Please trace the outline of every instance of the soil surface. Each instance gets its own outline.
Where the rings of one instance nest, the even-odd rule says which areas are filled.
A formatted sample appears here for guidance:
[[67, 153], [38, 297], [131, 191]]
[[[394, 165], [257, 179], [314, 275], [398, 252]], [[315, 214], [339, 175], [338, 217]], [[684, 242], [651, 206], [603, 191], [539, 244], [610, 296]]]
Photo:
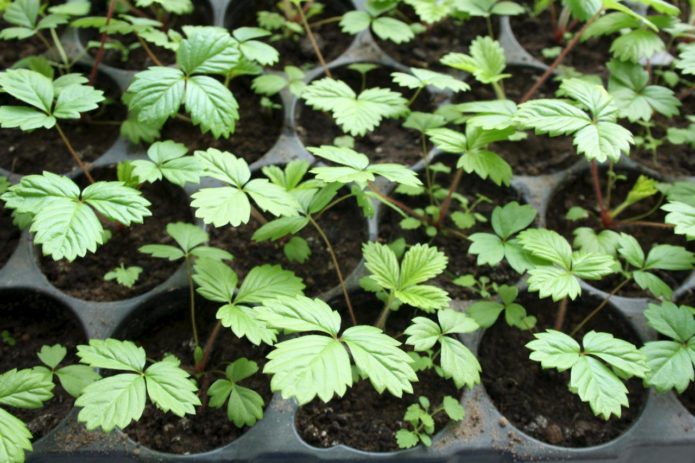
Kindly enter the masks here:
[[[0, 70], [4, 70], [13, 66], [18, 61], [29, 56], [33, 56], [41, 54], [46, 51], [46, 47], [38, 37], [32, 37], [21, 41], [14, 40], [3, 42], [3, 46], [0, 50]], [[0, 19], [0, 31], [12, 26], [5, 21]]]
[[[446, 271], [433, 281], [447, 291], [452, 298], [465, 300], [473, 297], [477, 294], [470, 289], [455, 285], [452, 280], [462, 275], [473, 274], [478, 278], [485, 276], [500, 284], [515, 284], [521, 277], [504, 261], [496, 267], [476, 265], [477, 256], [468, 253], [469, 242], [462, 237], [439, 232], [433, 239], [427, 236], [423, 227], [413, 230], [404, 230], [399, 226], [402, 217], [388, 208], [384, 208], [384, 215], [380, 218], [379, 240], [388, 243], [403, 237], [410, 246], [419, 243], [428, 243], [436, 247], [447, 255], [449, 263]], [[483, 180], [475, 174], [464, 174], [458, 192], [467, 198], [471, 205], [476, 199], [476, 194], [484, 195], [492, 202], [482, 202], [474, 211], [480, 213], [489, 220], [495, 205], [504, 205], [511, 201], [524, 202], [519, 192], [512, 188], [499, 187], [489, 180]], [[412, 197], [397, 195], [393, 197], [412, 208], [424, 208], [429, 204], [426, 196]], [[471, 228], [460, 231], [468, 236], [478, 232], [491, 232], [490, 225], [478, 223]], [[461, 210], [456, 201], [452, 201], [452, 206], [446, 222], [446, 228], [458, 230], [450, 218], [452, 213]], [[440, 174], [435, 180], [439, 185], [450, 186], [453, 176]]]
[[[355, 150], [363, 153], [369, 157], [372, 163], [387, 162], [395, 162], [407, 165], [414, 164], [423, 158], [420, 135], [418, 131], [406, 129], [402, 126], [404, 119], [383, 119], [381, 123], [376, 129], [362, 137], [355, 137]], [[332, 145], [337, 137], [344, 135], [342, 130], [334, 121], [330, 113], [325, 113], [314, 110], [302, 103], [298, 106], [297, 131], [305, 146], [310, 147], [315, 147], [323, 145]], [[391, 81], [391, 74], [395, 69], [382, 67], [371, 71], [367, 75], [367, 88], [381, 87], [390, 89], [402, 93], [405, 98], [410, 98], [411, 91], [398, 86]], [[333, 72], [335, 78], [345, 81], [357, 94], [361, 91], [362, 85], [360, 73], [345, 68]], [[422, 92], [410, 108], [415, 111], [429, 112], [433, 111], [437, 103], [427, 92]]]
[[[570, 179], [554, 196], [549, 203], [547, 215], [547, 228], [556, 230], [572, 243], [574, 239], [573, 231], [580, 227], [589, 227], [598, 232], [603, 229], [601, 225], [590, 173], [585, 169], [574, 179]], [[634, 236], [642, 246], [646, 253], [654, 244], [668, 244], [685, 246], [692, 251], [691, 246], [680, 236], [667, 229], [637, 226], [621, 226], [614, 231], [628, 233]], [[612, 195], [611, 206], [615, 207], [622, 202], [638, 178], [638, 173], [631, 171], [618, 171], [618, 174], [627, 175], [627, 180], [617, 182]], [[625, 210], [618, 218], [624, 220], [650, 211], [659, 202], [659, 194], [639, 202]], [[674, 290], [688, 278], [689, 272], [663, 271], [654, 271]], [[620, 274], [614, 274], [597, 281], [589, 281], [588, 283], [605, 291], [609, 292], [624, 280]], [[651, 293], [642, 289], [633, 282], [627, 284], [617, 295], [628, 297], [648, 297]], [[574, 206], [580, 206], [591, 212], [589, 218], [571, 222], [565, 218], [567, 211]], [[642, 220], [664, 223], [665, 212], [658, 210]], [[601, 186], [605, 190], [606, 173], [600, 170]]]
[[10, 210], [5, 210], [4, 206], [0, 205], [0, 268], [2, 268], [7, 262], [13, 253], [16, 247], [20, 237], [20, 232], [13, 224]]
[[[129, 437], [146, 447], [163, 452], [180, 454], [205, 452], [228, 444], [242, 435], [248, 428], [238, 428], [227, 419], [226, 405], [218, 409], [198, 407], [196, 415], [180, 418], [170, 413], [164, 414], [149, 402], [141, 420], [125, 429]], [[157, 299], [148, 307], [142, 309], [119, 330], [121, 335], [144, 347], [149, 358], [159, 360], [167, 354], [174, 354], [182, 363], [184, 369], [192, 368], [194, 343], [192, 338], [189, 311], [187, 304], [188, 296], [185, 291], [166, 295], [164, 300]], [[224, 371], [228, 364], [244, 356], [258, 363], [260, 372], [240, 383], [260, 393], [267, 407], [271, 399], [270, 377], [261, 373], [269, 347], [263, 345], [259, 347], [237, 337], [228, 329], [222, 328], [210, 359], [208, 370]], [[197, 303], [197, 324], [202, 344], [206, 341], [216, 323], [215, 315], [218, 305], [199, 299]], [[202, 379], [200, 384], [210, 384], [223, 376], [216, 374]]]
[[[235, 132], [228, 138], [215, 139], [210, 132], [203, 134], [200, 128], [179, 119], [171, 119], [164, 125], [161, 135], [161, 139], [166, 140], [170, 139], [185, 144], [191, 151], [200, 150], [206, 150], [211, 147], [225, 151], [229, 151], [251, 163], [259, 159], [274, 146], [281, 134], [283, 125], [283, 115], [282, 108], [270, 109], [260, 107], [260, 97], [252, 91], [250, 78], [239, 78], [232, 81], [230, 88], [239, 104], [239, 112], [240, 118], [237, 123]], [[272, 101], [277, 104], [282, 104], [279, 98], [273, 96]]]
[[[29, 132], [24, 132], [19, 129], [1, 129], [0, 134], [0, 167], [12, 173], [23, 174], [32, 174], [48, 171], [55, 173], [66, 173], [78, 168], [55, 128], [49, 130], [39, 129]], [[119, 134], [119, 126], [126, 116], [126, 108], [118, 102], [120, 98], [120, 90], [114, 81], [100, 73], [94, 87], [104, 91], [107, 100], [96, 110], [86, 113], [81, 120], [61, 120], [59, 123], [66, 136], [83, 161], [90, 162], [95, 160], [106, 152], [115, 142]], [[7, 95], [0, 95], [0, 104], [23, 104]], [[89, 72], [88, 70], [77, 68], [74, 72]]]
[[[148, 55], [147, 51], [140, 45], [135, 48], [124, 57], [121, 51], [117, 49], [105, 49], [102, 63], [113, 67], [127, 70], [140, 71], [148, 67], [157, 65]], [[213, 13], [208, 1], [195, 1], [193, 13], [183, 16], [171, 15], [170, 22], [165, 29], [173, 29], [182, 34], [180, 26], [189, 25], [211, 25], [213, 20]], [[80, 30], [79, 37], [86, 49], [89, 42], [96, 42], [96, 46], [87, 51], [93, 57], [97, 56], [102, 33], [94, 28]], [[176, 63], [175, 52], [159, 46], [146, 42], [151, 51], [164, 67]], [[119, 42], [126, 47], [131, 47], [138, 43], [137, 37], [133, 34], [125, 35], [115, 34], [109, 36], [108, 41]], [[96, 16], [106, 16], [106, 6], [100, 4], [90, 14]], [[147, 10], [150, 19], [156, 19], [156, 13]]]
[[[83, 258], [78, 258], [72, 264], [65, 260], [55, 262], [49, 257], [41, 257], [41, 269], [52, 284], [63, 291], [79, 299], [105, 302], [126, 299], [144, 293], [164, 281], [178, 269], [180, 263], [173, 263], [165, 259], [156, 259], [137, 251], [142, 245], [162, 243], [172, 244], [173, 240], [166, 235], [166, 224], [180, 221], [191, 222], [192, 218], [188, 198], [183, 190], [163, 181], [152, 184], [145, 184], [142, 188], [143, 194], [152, 204], [150, 210], [154, 216], [145, 218], [144, 223], [121, 228], [111, 226], [112, 238], [104, 245], [99, 247], [96, 253], [89, 253]], [[113, 281], [105, 282], [103, 276], [121, 264], [127, 267], [138, 266], [143, 269], [139, 279], [132, 288], [126, 288]], [[114, 180], [115, 176], [113, 169], [102, 169], [92, 172], [96, 180]], [[41, 254], [40, 250], [36, 249], [37, 256]]]
[[[13, 347], [0, 337], [0, 374], [12, 369], [32, 368], [42, 364], [37, 355], [43, 346], [61, 344], [69, 351], [61, 366], [79, 363], [76, 354], [76, 345], [86, 343], [86, 336], [81, 325], [68, 309], [51, 299], [38, 293], [23, 291], [1, 291], [0, 296], [0, 332], [6, 330], [16, 343]], [[56, 378], [53, 399], [47, 402], [43, 408], [31, 410], [9, 408], [10, 412], [26, 423], [33, 436], [34, 442], [44, 436], [62, 420], [73, 408], [74, 399], [61, 386]]]
[[[525, 346], [533, 337], [531, 332], [510, 328], [506, 323], [499, 322], [485, 332], [479, 348], [479, 358], [483, 371], [482, 379], [487, 392], [500, 412], [520, 430], [544, 442], [565, 447], [585, 447], [598, 445], [614, 439], [627, 430], [641, 413], [647, 394], [639, 379], [633, 379], [627, 382], [630, 408], [623, 408], [620, 420], [614, 417], [607, 421], [593, 415], [588, 404], [581, 401], [579, 397], [568, 390], [569, 372], [560, 373], [555, 370], [543, 370], [538, 362], [531, 361], [528, 357], [530, 352]], [[622, 316], [612, 309], [606, 308], [587, 325], [575, 338], [579, 339], [590, 330], [606, 332], [637, 345], [641, 344], [636, 334]], [[552, 328], [558, 306], [548, 299], [541, 300], [524, 292], [518, 301], [532, 314], [538, 317], [537, 332]], [[601, 301], [585, 298], [569, 303], [565, 330], [569, 330], [577, 324]]]
[[[542, 50], [555, 47], [564, 47], [567, 42], [563, 40], [558, 41], [555, 36], [555, 28], [552, 23], [550, 13], [547, 11], [535, 17], [529, 13], [510, 17], [511, 28], [519, 43], [533, 56], [546, 64], [550, 65], [556, 59], [543, 57]], [[569, 53], [563, 62], [561, 66], [571, 66], [583, 73], [592, 74], [597, 74], [603, 77], [607, 77], [607, 69], [604, 65], [611, 59], [610, 48], [613, 37], [605, 36], [578, 43], [576, 47]], [[532, 9], [533, 2], [529, 0], [523, 0], [518, 3], [526, 4], [528, 9]], [[573, 27], [572, 32], [578, 31], [581, 25]]]
[[[570, 137], [552, 137], [534, 135], [533, 131], [529, 131], [527, 138], [517, 141], [498, 142], [491, 145], [491, 149], [502, 156], [511, 166], [515, 175], [542, 175], [554, 173], [570, 167], [579, 160]], [[502, 81], [506, 98], [518, 103], [527, 92], [543, 74], [541, 70], [528, 66], [510, 66], [505, 70], [512, 76]], [[497, 98], [492, 87], [488, 85], [483, 85], [472, 78], [468, 80], [471, 86], [471, 91], [456, 94], [454, 101], [458, 103], [471, 102], [485, 100], [493, 100]], [[533, 98], [554, 98], [558, 86], [550, 77], [538, 90]]]
[[[439, 63], [440, 59], [448, 53], [453, 52], [467, 53], [471, 43], [476, 37], [488, 35], [488, 29], [485, 20], [481, 18], [472, 18], [463, 22], [452, 19], [446, 19], [431, 25], [427, 31], [418, 35], [409, 42], [398, 44], [388, 40], [383, 40], [374, 34], [373, 35], [379, 46], [395, 60], [407, 66], [430, 69], [442, 72], [454, 73], [458, 71]], [[419, 22], [419, 18], [411, 6], [402, 4], [399, 8], [409, 23]], [[498, 22], [493, 18], [493, 31], [497, 36]], [[397, 19], [405, 19], [401, 17]]]
[[[281, 69], [288, 65], [303, 66], [318, 65], [318, 60], [310, 41], [305, 34], [293, 34], [292, 38], [280, 36], [275, 40], [263, 39], [275, 48], [280, 53], [280, 61], [272, 68]], [[247, 0], [234, 3], [226, 13], [225, 24], [228, 29], [232, 30], [242, 27], [258, 27], [257, 14], [261, 11], [268, 11], [283, 14], [277, 7], [277, 0]], [[332, 21], [324, 24], [312, 26], [312, 31], [319, 48], [324, 58], [327, 63], [337, 58], [348, 48], [352, 40], [353, 36], [343, 33], [339, 26], [339, 21]], [[354, 8], [348, 0], [329, 0], [322, 2], [325, 8], [321, 14], [311, 17], [308, 21], [310, 25], [321, 21], [339, 17]], [[292, 18], [301, 26], [300, 17]]]
[[[332, 260], [323, 241], [317, 231], [310, 224], [297, 235], [306, 240], [311, 250], [311, 256], [305, 264], [289, 261], [283, 251], [284, 241], [255, 242], [251, 238], [254, 232], [259, 228], [257, 223], [253, 218], [249, 224], [236, 227], [215, 228], [210, 230], [210, 244], [226, 250], [234, 255], [233, 267], [239, 272], [245, 274], [253, 267], [265, 264], [279, 264], [284, 268], [292, 271], [304, 280], [307, 295], [316, 296], [337, 286], [339, 283]], [[354, 270], [361, 260], [361, 245], [368, 240], [366, 219], [362, 216], [353, 199], [349, 199], [328, 210], [318, 221], [335, 250], [342, 271], [345, 278]]]
[[[369, 381], [361, 381], [349, 389], [345, 396], [324, 403], [317, 399], [300, 408], [296, 415], [296, 425], [301, 438], [311, 445], [326, 448], [342, 444], [361, 450], [375, 452], [385, 452], [399, 450], [394, 434], [400, 429], [408, 425], [402, 420], [407, 407], [416, 402], [421, 395], [428, 397], [433, 407], [438, 406], [446, 395], [458, 397], [459, 393], [452, 382], [443, 379], [431, 370], [418, 373], [419, 382], [413, 383], [413, 394], [405, 394], [400, 400], [386, 392], [380, 395], [374, 389]], [[359, 324], [373, 324], [379, 315], [382, 305], [373, 295], [357, 292], [350, 295]], [[400, 340], [404, 340], [402, 333], [414, 316], [423, 316], [423, 312], [404, 306], [389, 317], [386, 332]], [[349, 319], [341, 299], [337, 299], [329, 304], [343, 316], [343, 329], [349, 326]], [[449, 420], [445, 414], [437, 414], [435, 418], [437, 432], [441, 430]]]

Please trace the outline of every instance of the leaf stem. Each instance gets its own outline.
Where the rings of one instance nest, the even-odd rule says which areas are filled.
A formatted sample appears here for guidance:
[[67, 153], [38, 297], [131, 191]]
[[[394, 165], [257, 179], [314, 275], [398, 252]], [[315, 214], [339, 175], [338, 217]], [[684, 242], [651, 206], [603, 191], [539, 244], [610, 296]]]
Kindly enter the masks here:
[[205, 369], [209, 361], [210, 356], [214, 345], [216, 340], [219, 336], [222, 326], [221, 321], [218, 321], [208, 339], [205, 345], [202, 356], [200, 360], [195, 366], [194, 373], [202, 373]]
[[89, 182], [91, 184], [95, 183], [93, 176], [92, 176], [88, 167], [81, 159], [77, 153], [64, 132], [58, 123], [56, 123], [55, 127], [61, 139], [74, 160], [78, 166], [82, 171]]
[[253, 206], [251, 206], [251, 213], [252, 217], [256, 220], [262, 225], [268, 224], [268, 220], [262, 215], [260, 211]]
[[540, 88], [548, 79], [559, 65], [564, 61], [567, 56], [575, 47], [589, 26], [599, 18], [603, 11], [601, 7], [582, 27], [573, 37], [554, 61], [543, 74], [526, 93], [521, 99], [520, 103], [523, 103], [531, 99]]
[[69, 59], [56, 32], [55, 28], [50, 28], [51, 37], [67, 71], [69, 71], [70, 67], [71, 67]]
[[408, 106], [410, 106], [414, 103], [421, 93], [423, 91], [422, 90], [426, 87], [422, 86], [417, 89], [408, 102]]
[[354, 312], [348, 292], [338, 260], [333, 247], [330, 242], [330, 241], [322, 228], [314, 218], [310, 215], [308, 217], [309, 221], [319, 234], [324, 242], [333, 262], [347, 306], [351, 319], [353, 325], [357, 325], [357, 321]]
[[295, 5], [300, 17], [302, 23], [313, 48], [316, 55], [325, 73], [329, 78], [333, 78], [331, 71], [329, 69], [312, 31], [310, 26], [307, 21], [306, 16], [303, 9], [299, 5]]
[[565, 321], [568, 303], [568, 297], [564, 297], [560, 303], [557, 315], [554, 326], [554, 330], [561, 331]]
[[155, 65], [160, 66], [164, 66], [163, 64], [157, 57], [147, 43], [142, 37], [138, 36], [138, 40], [144, 50], [150, 59]]
[[434, 225], [438, 228], [440, 227], [447, 214], [450, 207], [454, 192], [457, 191], [463, 176], [463, 169], [459, 168], [457, 171], [448, 191], [447, 195], [444, 201], [440, 207], [439, 215]]
[[[96, 79], [98, 69], [104, 57], [105, 49], [105, 44], [108, 34], [105, 30], [101, 35], [99, 48], [89, 76], [89, 84], [93, 86]], [[110, 0], [107, 12], [106, 18], [105, 27], [108, 27], [110, 23], [114, 13], [115, 8], [116, 0]]]
[[667, 229], [671, 229], [675, 228], [675, 225], [666, 223], [655, 222], [645, 221], [621, 221], [617, 223], [617, 227], [633, 226], [637, 226], [653, 228]]
[[190, 312], [192, 331], [194, 342], [196, 347], [199, 346], [199, 339], [196, 320], [195, 295], [195, 291], [192, 276], [191, 260], [188, 255], [185, 260], [186, 264], [186, 268], [187, 278], [189, 289], [189, 300]]
[[342, 202], [354, 196], [351, 192], [350, 194], [346, 194], [333, 201], [325, 207], [317, 214], [316, 215], [316, 220], [319, 220], [323, 215], [325, 213], [332, 208]]
[[603, 228], [610, 228], [612, 224], [612, 217], [604, 201], [599, 178], [598, 165], [596, 161], [592, 159], [591, 166], [591, 176], [597, 203], [600, 213], [600, 217]]
[[394, 298], [394, 292], [392, 289], [389, 294], [388, 298], [378, 318], [375, 323], [375, 327], [380, 329], [383, 331], [385, 328], [386, 323], [391, 311], [391, 306], [393, 302]]
[[615, 287], [604, 300], [575, 327], [570, 334], [570, 336], [574, 336], [594, 317], [605, 307], [609, 300], [619, 292], [627, 283], [631, 281], [631, 278], [628, 278]]
[[408, 206], [401, 202], [389, 196], [382, 193], [376, 188], [370, 184], [369, 189], [374, 193], [380, 198], [385, 201], [390, 203], [395, 206], [404, 211], [409, 215], [425, 223], [431, 224], [431, 220], [427, 217], [423, 215], [418, 213]]

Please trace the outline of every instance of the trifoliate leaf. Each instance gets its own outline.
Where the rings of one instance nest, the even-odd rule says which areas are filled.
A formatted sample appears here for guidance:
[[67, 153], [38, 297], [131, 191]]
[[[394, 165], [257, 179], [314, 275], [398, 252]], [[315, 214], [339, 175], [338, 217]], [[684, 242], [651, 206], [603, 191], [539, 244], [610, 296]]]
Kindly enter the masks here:
[[137, 266], [131, 266], [126, 268], [122, 263], [121, 265], [106, 273], [104, 276], [104, 281], [111, 281], [115, 280], [118, 284], [131, 289], [137, 281], [143, 269]]
[[471, 73], [480, 82], [484, 84], [489, 84], [497, 82], [509, 76], [509, 74], [503, 74], [506, 64], [504, 51], [499, 42], [487, 36], [478, 37], [471, 43], [469, 56], [462, 53], [449, 53], [441, 59], [442, 64]]
[[193, 157], [186, 156], [188, 149], [182, 144], [168, 140], [161, 142], [157, 142], [150, 146], [148, 150], [148, 156], [151, 161], [139, 160], [132, 161], [135, 175], [143, 182], [153, 183], [159, 180], [163, 177], [172, 183], [182, 187], [187, 183], [199, 184], [199, 179], [201, 172], [201, 168], [198, 161]]

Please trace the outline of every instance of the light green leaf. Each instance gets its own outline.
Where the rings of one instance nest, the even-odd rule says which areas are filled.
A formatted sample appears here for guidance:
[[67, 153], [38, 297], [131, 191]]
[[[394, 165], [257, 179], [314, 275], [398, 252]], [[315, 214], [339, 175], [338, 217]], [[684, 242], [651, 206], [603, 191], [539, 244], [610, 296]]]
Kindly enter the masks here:
[[560, 371], [564, 371], [573, 367], [580, 359], [581, 348], [579, 344], [569, 336], [561, 332], [553, 330], [547, 330], [546, 332], [534, 334], [535, 339], [525, 345], [532, 351], [530, 359], [541, 363], [542, 367], [546, 369], [554, 368]]
[[195, 406], [202, 405], [197, 395], [197, 386], [186, 371], [179, 367], [177, 363], [173, 363], [165, 360], [152, 364], [145, 372], [145, 377], [148, 397], [162, 412], [171, 412], [177, 416], [181, 417], [187, 414], [195, 414]]
[[324, 302], [319, 299], [312, 299], [302, 296], [297, 296], [292, 298], [286, 298], [268, 301], [262, 306], [256, 309], [257, 317], [272, 327], [293, 332], [312, 331], [322, 332], [335, 337], [340, 330], [341, 320], [339, 313], [334, 311]]
[[63, 388], [72, 396], [76, 398], [82, 395], [84, 388], [90, 384], [102, 378], [93, 368], [83, 365], [68, 365], [68, 366], [61, 368], [56, 371], [56, 374], [60, 381]]
[[223, 326], [232, 330], [236, 336], [240, 338], [245, 337], [254, 345], [260, 345], [260, 343], [271, 345], [276, 341], [276, 334], [274, 330], [270, 329], [263, 321], [259, 319], [257, 310], [244, 306], [232, 304], [226, 304], [218, 309], [216, 316], [221, 322]]
[[195, 264], [193, 278], [197, 286], [197, 292], [207, 299], [213, 301], [223, 303], [230, 303], [234, 297], [234, 293], [238, 279], [236, 273], [228, 266], [221, 262], [209, 259], [198, 259]]
[[262, 304], [269, 300], [284, 297], [293, 297], [302, 295], [305, 286], [301, 279], [292, 272], [284, 269], [278, 265], [265, 265], [254, 267], [246, 276], [237, 294], [235, 301], [237, 303], [243, 303]]
[[142, 415], [146, 402], [146, 389], [145, 378], [140, 374], [124, 373], [102, 379], [85, 387], [81, 396], [76, 400], [75, 405], [81, 408], [77, 418], [89, 430], [100, 428], [105, 432], [109, 432], [117, 427], [122, 429], [126, 427], [134, 420], [138, 420]]
[[627, 395], [627, 388], [611, 370], [595, 358], [588, 356], [582, 356], [576, 362], [571, 371], [570, 389], [579, 395], [582, 401], [589, 403], [593, 412], [607, 420], [613, 415], [621, 417], [621, 406], [629, 406]]
[[82, 363], [86, 364], [94, 368], [98, 368], [129, 371], [139, 373], [143, 371], [145, 365], [146, 357], [145, 350], [129, 341], [121, 341], [113, 339], [99, 340], [101, 339], [91, 339], [88, 345], [79, 345], [77, 354], [80, 358]]
[[35, 369], [24, 369], [20, 370], [12, 369], [0, 375], [0, 405], [26, 409], [34, 409], [42, 407], [43, 403], [52, 398], [54, 385], [52, 381], [51, 374], [47, 375], [40, 371]]
[[67, 354], [67, 350], [63, 345], [57, 344], [52, 346], [44, 345], [41, 349], [37, 355], [42, 362], [52, 370], [56, 368], [63, 360]]
[[444, 337], [440, 339], [441, 347], [441, 365], [442, 369], [446, 375], [451, 377], [458, 388], [462, 388], [464, 385], [471, 388], [480, 382], [480, 373], [482, 369], [475, 355], [465, 346], [459, 341], [451, 337]]
[[200, 126], [204, 134], [210, 131], [215, 138], [228, 137], [235, 131], [236, 122], [239, 118], [238, 104], [232, 93], [223, 85], [212, 77], [206, 76], [193, 76], [187, 80], [184, 104], [194, 124]]
[[25, 460], [25, 451], [32, 451], [31, 441], [32, 435], [23, 422], [1, 408], [0, 409], [0, 460], [10, 463], [23, 463]]

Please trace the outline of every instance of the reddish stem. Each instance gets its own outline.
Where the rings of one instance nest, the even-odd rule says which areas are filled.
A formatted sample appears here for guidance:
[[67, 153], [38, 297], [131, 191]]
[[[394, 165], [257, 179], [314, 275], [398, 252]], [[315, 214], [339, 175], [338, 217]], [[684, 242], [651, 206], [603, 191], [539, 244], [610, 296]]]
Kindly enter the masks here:
[[603, 10], [604, 9], [599, 9], [596, 14], [585, 23], [579, 31], [575, 34], [555, 60], [545, 72], [526, 93], [519, 103], [523, 103], [531, 99], [540, 88], [553, 73], [558, 66], [564, 61], [567, 56], [575, 47], [589, 26], [599, 17]]
[[195, 366], [194, 371], [195, 375], [204, 372], [210, 357], [214, 344], [220, 333], [222, 326], [221, 322], [218, 321], [213, 330], [206, 343], [204, 348], [203, 355], [200, 360]]
[[599, 208], [601, 221], [603, 228], [610, 228], [612, 225], [612, 220], [610, 212], [607, 208], [605, 204], [602, 191], [600, 182], [597, 162], [594, 159], [591, 164], [591, 175], [597, 202]]
[[[98, 69], [103, 59], [105, 51], [105, 43], [108, 36], [108, 32], [104, 31], [101, 36], [99, 48], [93, 65], [90, 73], [89, 80], [89, 85], [94, 85], [96, 78]], [[116, 0], [110, 0], [110, 1], [107, 13], [105, 27], [108, 27], [113, 16], [114, 10], [115, 10]]]
[[448, 192], [447, 196], [444, 201], [440, 207], [439, 215], [436, 222], [435, 226], [440, 227], [446, 216], [450, 207], [454, 192], [457, 191], [463, 176], [463, 169], [458, 169], [453, 180]]

